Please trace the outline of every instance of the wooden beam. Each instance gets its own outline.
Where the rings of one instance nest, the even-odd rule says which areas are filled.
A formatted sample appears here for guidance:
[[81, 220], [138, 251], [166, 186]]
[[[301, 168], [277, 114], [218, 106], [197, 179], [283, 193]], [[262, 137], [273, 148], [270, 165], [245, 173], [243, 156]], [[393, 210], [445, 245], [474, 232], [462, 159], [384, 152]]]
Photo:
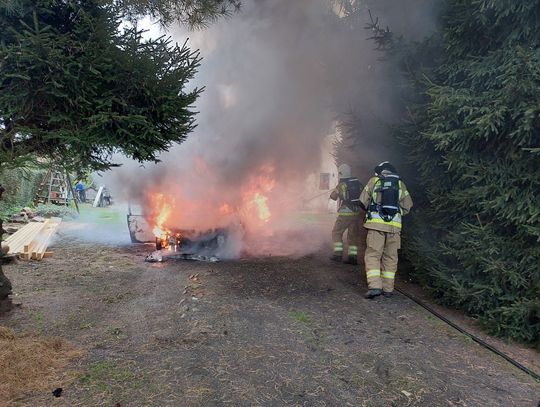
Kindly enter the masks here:
[[30, 243], [39, 233], [51, 220], [47, 220], [44, 222], [32, 222], [26, 225], [15, 233], [7, 238], [5, 241], [10, 247], [8, 254], [15, 254], [24, 253], [24, 245], [30, 245]]
[[44, 228], [36, 238], [35, 243], [29, 257], [36, 260], [40, 260], [44, 258], [47, 249], [51, 239], [61, 222], [61, 218], [50, 218], [51, 222]]

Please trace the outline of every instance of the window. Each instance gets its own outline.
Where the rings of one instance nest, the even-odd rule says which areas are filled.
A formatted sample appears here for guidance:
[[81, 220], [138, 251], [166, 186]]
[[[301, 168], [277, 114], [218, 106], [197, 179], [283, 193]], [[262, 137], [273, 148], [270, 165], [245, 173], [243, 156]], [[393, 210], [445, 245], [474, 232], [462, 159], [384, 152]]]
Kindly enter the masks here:
[[319, 189], [322, 190], [329, 190], [330, 188], [330, 173], [320, 173], [320, 182]]

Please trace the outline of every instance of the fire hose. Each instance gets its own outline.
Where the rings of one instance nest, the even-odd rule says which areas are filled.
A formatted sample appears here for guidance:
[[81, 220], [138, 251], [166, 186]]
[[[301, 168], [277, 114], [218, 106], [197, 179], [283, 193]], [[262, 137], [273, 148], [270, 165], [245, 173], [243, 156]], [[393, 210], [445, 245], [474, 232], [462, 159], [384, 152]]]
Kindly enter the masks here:
[[408, 293], [402, 289], [396, 288], [396, 290], [435, 316], [461, 333], [474, 341], [486, 349], [503, 358], [510, 363], [538, 381], [540, 381], [540, 375], [520, 363], [506, 354], [497, 349], [483, 340], [467, 331], [445, 317], [419, 299]]
[[325, 192], [316, 195], [310, 198], [304, 200], [304, 202], [309, 202], [324, 195], [330, 194], [332, 192], [330, 191], [323, 191]]

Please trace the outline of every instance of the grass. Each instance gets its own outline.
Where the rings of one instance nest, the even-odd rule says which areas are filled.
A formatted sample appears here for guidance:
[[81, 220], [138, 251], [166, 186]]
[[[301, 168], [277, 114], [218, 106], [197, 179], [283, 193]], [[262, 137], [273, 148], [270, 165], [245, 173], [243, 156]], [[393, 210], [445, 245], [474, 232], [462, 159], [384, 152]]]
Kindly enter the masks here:
[[329, 339], [328, 334], [324, 328], [320, 327], [312, 317], [305, 312], [301, 311], [295, 311], [290, 313], [290, 316], [296, 321], [301, 324], [297, 332], [301, 337], [304, 344], [309, 348], [313, 350], [316, 349], [320, 350], [324, 348], [325, 344], [328, 344]]
[[[87, 392], [81, 396], [82, 405], [89, 405], [112, 406], [117, 402], [124, 406], [123, 400], [127, 400], [132, 399], [141, 392], [146, 396], [159, 393], [160, 389], [153, 384], [150, 380], [150, 376], [144, 373], [149, 370], [142, 368], [132, 361], [123, 362], [119, 360], [110, 359], [106, 360], [97, 361], [89, 365], [85, 374], [79, 377], [79, 382], [87, 388]], [[145, 406], [155, 405], [151, 402], [146, 402]]]
[[31, 311], [30, 314], [31, 318], [37, 323], [43, 323], [44, 319], [44, 318], [43, 314], [39, 311]]
[[84, 323], [80, 325], [79, 324], [79, 328], [80, 330], [91, 329], [95, 326], [93, 323]]
[[84, 384], [94, 388], [100, 392], [108, 393], [108, 394], [112, 393], [113, 387], [117, 384], [122, 385], [120, 384], [128, 383], [137, 379], [137, 377], [133, 370], [126, 367], [118, 366], [115, 361], [101, 361], [91, 364], [87, 373], [80, 378], [80, 381]]
[[44, 316], [42, 312], [35, 310], [29, 311], [29, 315], [32, 320], [35, 324], [38, 331], [43, 331], [45, 325], [45, 321]]
[[311, 322], [311, 317], [310, 319], [309, 315], [304, 312], [300, 311], [294, 311], [296, 312], [291, 312], [291, 317], [295, 319], [297, 321], [302, 323], [307, 324]]
[[71, 372], [68, 368], [72, 362], [82, 356], [82, 352], [65, 340], [57, 337], [46, 337], [38, 335], [18, 335], [10, 329], [0, 326], [0, 401], [9, 403], [12, 398], [19, 397], [25, 393], [32, 391], [43, 393], [51, 390], [51, 383], [62, 383], [66, 384], [76, 377], [75, 372]]
[[80, 215], [80, 220], [90, 220], [94, 223], [101, 224], [116, 224], [125, 223], [126, 219], [125, 216], [126, 214], [114, 207], [95, 208], [88, 204], [79, 205]]
[[14, 204], [10, 205], [3, 202], [0, 202], [0, 218], [4, 219], [8, 219], [13, 215], [19, 213], [23, 206]]
[[40, 204], [34, 209], [34, 213], [39, 216], [48, 217], [59, 217], [65, 220], [69, 219], [73, 219], [77, 217], [77, 213], [74, 208], [70, 206], [50, 204]]

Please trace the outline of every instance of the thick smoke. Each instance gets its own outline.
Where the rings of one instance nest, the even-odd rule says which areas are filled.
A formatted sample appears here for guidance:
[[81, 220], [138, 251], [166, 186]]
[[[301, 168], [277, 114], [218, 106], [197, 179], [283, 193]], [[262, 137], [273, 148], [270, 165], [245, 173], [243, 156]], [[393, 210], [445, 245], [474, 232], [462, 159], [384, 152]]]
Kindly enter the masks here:
[[[191, 33], [191, 47], [199, 48], [204, 59], [194, 85], [207, 87], [198, 104], [198, 127], [186, 142], [163, 155], [161, 163], [141, 167], [134, 163], [126, 163], [108, 177], [117, 196], [140, 205], [145, 215], [155, 218], [156, 198], [150, 199], [150, 193], [163, 193], [163, 199], [174, 207], [167, 219], [167, 227], [204, 229], [223, 226], [236, 221], [247, 229], [246, 245], [252, 253], [303, 253], [315, 250], [328, 238], [329, 231], [301, 234], [310, 227], [298, 221], [297, 214], [306, 198], [306, 180], [310, 174], [320, 174], [323, 141], [335, 131], [337, 114], [350, 110], [368, 111], [378, 139], [366, 147], [356, 160], [372, 164], [386, 158], [389, 143], [387, 126], [379, 123], [391, 123], [401, 114], [396, 98], [394, 70], [380, 61], [381, 55], [367, 39], [369, 35], [360, 25], [347, 23], [339, 6], [329, 0], [247, 0], [240, 15], [221, 21], [200, 32]], [[414, 38], [419, 38], [431, 29], [432, 10], [422, 5], [428, 1], [380, 2], [372, 11], [404, 32], [408, 30]], [[272, 216], [263, 220], [252, 198], [259, 193]], [[175, 40], [182, 43], [187, 33], [177, 29], [170, 32]], [[368, 20], [367, 6], [356, 16]], [[398, 5], [385, 8], [385, 3]]]

